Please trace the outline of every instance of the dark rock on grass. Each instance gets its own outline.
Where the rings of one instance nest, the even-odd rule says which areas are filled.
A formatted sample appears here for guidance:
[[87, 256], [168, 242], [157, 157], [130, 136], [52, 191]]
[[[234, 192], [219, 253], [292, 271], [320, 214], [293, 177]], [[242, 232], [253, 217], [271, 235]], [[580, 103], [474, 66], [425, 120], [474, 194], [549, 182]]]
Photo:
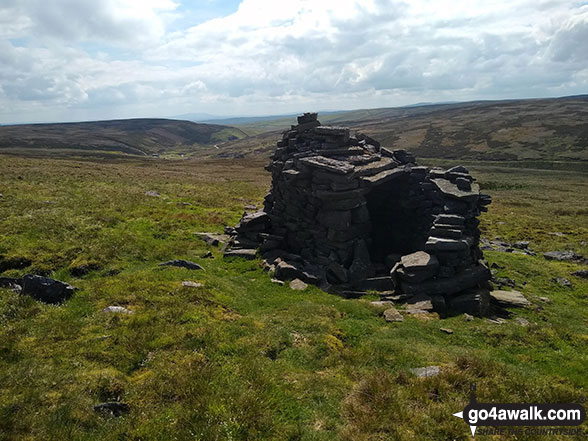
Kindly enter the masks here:
[[71, 297], [74, 293], [76, 288], [64, 282], [41, 276], [27, 274], [22, 279], [22, 294], [28, 295], [35, 299], [46, 303], [55, 304], [61, 303]]
[[93, 406], [94, 411], [105, 414], [106, 415], [115, 417], [119, 417], [129, 412], [131, 407], [128, 404], [120, 402], [104, 402]]
[[528, 241], [518, 241], [513, 244], [514, 249], [515, 248], [520, 249], [528, 249], [530, 244], [530, 242]]
[[505, 286], [513, 288], [516, 287], [516, 280], [505, 277], [500, 277], [502, 278], [497, 278], [493, 280], [497, 285], [501, 288]]
[[223, 245], [229, 241], [230, 236], [226, 234], [209, 233], [203, 232], [199, 232], [194, 234], [208, 244], [215, 247]]
[[561, 286], [564, 287], [572, 289], [573, 287], [572, 283], [567, 279], [562, 277], [552, 278], [552, 282], [556, 283]]
[[585, 263], [588, 262], [588, 259], [585, 259], [583, 256], [579, 255], [572, 251], [553, 251], [544, 253], [544, 257], [548, 260], [563, 261], [580, 261]]
[[201, 256], [201, 258], [212, 259], [214, 259], [214, 254], [213, 256], [212, 252], [209, 251], [207, 252]]
[[171, 261], [164, 262], [159, 264], [159, 266], [171, 266], [185, 268], [191, 270], [203, 270], [203, 267], [193, 262], [185, 260], [169, 260]]
[[588, 270], [579, 270], [572, 273], [571, 274], [571, 275], [582, 278], [587, 279], [588, 279]]

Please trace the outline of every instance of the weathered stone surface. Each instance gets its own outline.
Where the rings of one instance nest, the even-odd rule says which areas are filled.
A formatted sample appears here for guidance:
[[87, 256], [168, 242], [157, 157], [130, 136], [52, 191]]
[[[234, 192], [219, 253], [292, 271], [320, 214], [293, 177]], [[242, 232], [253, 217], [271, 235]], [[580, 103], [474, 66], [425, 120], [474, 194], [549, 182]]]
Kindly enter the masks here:
[[305, 290], [308, 286], [306, 283], [299, 279], [293, 279], [289, 284], [289, 286], [291, 289], [300, 291]]
[[479, 184], [471, 184], [470, 190], [462, 190], [455, 184], [445, 179], [432, 179], [432, 182], [434, 182], [438, 188], [444, 195], [461, 200], [470, 201], [475, 201], [479, 196]]
[[119, 306], [108, 306], [102, 310], [102, 312], [113, 313], [129, 314], [129, 315], [134, 313], [130, 310], [126, 308]]
[[423, 378], [436, 376], [440, 374], [441, 370], [440, 366], [426, 366], [428, 367], [415, 368], [411, 369], [411, 372], [416, 376], [420, 378]]
[[204, 286], [203, 284], [199, 282], [189, 281], [182, 281], [182, 287], [191, 288], [200, 288]]
[[355, 288], [368, 291], [391, 291], [395, 289], [394, 284], [390, 276], [386, 276], [384, 277], [379, 277], [367, 278], [353, 284]]
[[412, 297], [407, 301], [407, 310], [418, 310], [422, 311], [431, 312], [434, 310], [432, 302], [432, 298], [426, 295], [416, 295]]
[[203, 270], [202, 266], [196, 263], [190, 261], [179, 259], [175, 259], [177, 260], [172, 260], [164, 262], [159, 264], [159, 266], [171, 266], [185, 268], [191, 270]]
[[346, 162], [333, 159], [322, 156], [314, 156], [310, 157], [304, 158], [299, 159], [299, 162], [304, 165], [309, 167], [316, 168], [321, 170], [344, 175], [353, 172], [355, 168], [354, 166], [349, 164]]
[[477, 285], [477, 284], [490, 278], [490, 273], [488, 269], [481, 266], [476, 266], [467, 268], [453, 277], [444, 279], [436, 279], [417, 284], [412, 284], [405, 282], [401, 282], [402, 291], [406, 293], [434, 295], [436, 294], [447, 295], [455, 294]]
[[147, 196], [152, 197], [161, 197], [161, 195], [156, 191], [148, 191], [144, 194]]
[[383, 313], [383, 316], [387, 322], [400, 322], [404, 321], [404, 318], [396, 308], [392, 306], [388, 307]]
[[582, 278], [587, 279], [588, 279], [588, 270], [579, 270], [572, 273], [571, 274], [571, 275]]
[[571, 289], [573, 288], [573, 286], [571, 282], [567, 279], [562, 277], [556, 277], [551, 280], [561, 286]]
[[387, 300], [381, 300], [379, 301], [374, 301], [370, 302], [371, 305], [377, 307], [379, 307], [387, 309], [393, 306], [394, 306], [394, 302]]
[[401, 257], [401, 262], [403, 266], [406, 270], [411, 271], [427, 270], [433, 268], [438, 268], [439, 263], [436, 257], [429, 254], [423, 251], [418, 251], [411, 254], [407, 255]]
[[379, 185], [392, 180], [407, 175], [407, 170], [400, 168], [394, 168], [396, 169], [382, 171], [372, 176], [365, 176], [361, 178], [362, 182], [368, 185], [374, 186]]
[[444, 214], [440, 214], [436, 216], [435, 221], [436, 224], [455, 225], [459, 226], [463, 226], [465, 221], [465, 219], [463, 216], [459, 215]]
[[468, 249], [469, 245], [467, 241], [459, 239], [454, 239], [435, 237], [429, 237], [425, 245], [425, 250], [433, 252], [454, 251], [458, 251]]
[[226, 234], [209, 233], [203, 232], [199, 232], [194, 234], [211, 246], [217, 246], [225, 244], [230, 238], [230, 236]]
[[279, 258], [275, 266], [275, 270], [274, 274], [277, 280], [290, 280], [298, 278], [302, 275], [302, 271], [295, 266], [290, 263], [284, 261]]
[[393, 156], [394, 159], [400, 164], [404, 164], [415, 163], [416, 161], [415, 156], [410, 153], [404, 150], [400, 149], [392, 152]]
[[544, 253], [544, 257], [548, 260], [565, 261], [578, 261], [587, 260], [583, 256], [579, 255], [572, 251], [552, 251]]
[[524, 296], [521, 292], [515, 290], [509, 291], [495, 290], [489, 293], [493, 301], [504, 307], [526, 307], [531, 306], [531, 302], [527, 299]]
[[322, 225], [331, 228], [342, 230], [349, 228], [351, 225], [351, 211], [329, 211], [325, 210], [320, 212], [317, 217], [317, 221]]
[[56, 304], [61, 303], [71, 297], [74, 293], [76, 288], [66, 283], [57, 280], [36, 275], [26, 274], [21, 280], [22, 293], [45, 303]]
[[490, 298], [489, 291], [481, 288], [479, 289], [473, 289], [466, 292], [465, 293], [451, 298], [448, 306], [451, 311], [465, 313], [474, 316], [483, 317], [487, 315], [489, 308]]
[[261, 212], [250, 213], [243, 216], [236, 228], [237, 231], [247, 231], [260, 229], [265, 230], [269, 221], [269, 217], [267, 213], [260, 211]]
[[370, 266], [371, 268], [370, 255], [367, 247], [364, 240], [357, 240], [354, 246], [353, 261], [349, 269], [349, 279], [352, 281], [356, 281], [365, 279], [370, 276]]
[[257, 251], [254, 249], [233, 249], [226, 251], [223, 253], [223, 257], [236, 257], [251, 260], [255, 259], [257, 256]]

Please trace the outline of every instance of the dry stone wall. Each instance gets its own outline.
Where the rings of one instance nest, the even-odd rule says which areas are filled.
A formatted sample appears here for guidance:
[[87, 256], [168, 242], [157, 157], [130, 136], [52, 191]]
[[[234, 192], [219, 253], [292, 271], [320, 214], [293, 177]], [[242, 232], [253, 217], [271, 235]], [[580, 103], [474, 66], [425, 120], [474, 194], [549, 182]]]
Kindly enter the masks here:
[[316, 113], [306, 113], [298, 118], [298, 124], [285, 131], [266, 169], [272, 173], [272, 187], [265, 199], [263, 211], [245, 214], [233, 232], [227, 255], [253, 257], [257, 248], [277, 278], [281, 280], [299, 278], [308, 283], [350, 294], [373, 290], [397, 294], [435, 296], [451, 309], [483, 314], [488, 295], [477, 289], [491, 277], [479, 247], [480, 234], [478, 217], [490, 202], [490, 196], [481, 194], [475, 180], [462, 165], [447, 169], [418, 166], [413, 155], [403, 150], [388, 150], [375, 140], [362, 133], [352, 133], [346, 127], [321, 126]]

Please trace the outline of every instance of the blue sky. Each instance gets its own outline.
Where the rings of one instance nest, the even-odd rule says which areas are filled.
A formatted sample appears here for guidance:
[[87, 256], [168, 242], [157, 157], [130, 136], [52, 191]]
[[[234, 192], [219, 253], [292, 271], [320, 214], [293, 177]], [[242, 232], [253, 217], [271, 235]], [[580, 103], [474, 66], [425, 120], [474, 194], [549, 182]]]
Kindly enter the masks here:
[[284, 1], [246, 0], [239, 1], [219, 0], [0, 0], [0, 123], [87, 120], [138, 117], [164, 117], [193, 113], [233, 116], [294, 113], [311, 110], [386, 107], [424, 102], [559, 96], [588, 93], [588, 3], [553, 0], [406, 0], [292, 0]]

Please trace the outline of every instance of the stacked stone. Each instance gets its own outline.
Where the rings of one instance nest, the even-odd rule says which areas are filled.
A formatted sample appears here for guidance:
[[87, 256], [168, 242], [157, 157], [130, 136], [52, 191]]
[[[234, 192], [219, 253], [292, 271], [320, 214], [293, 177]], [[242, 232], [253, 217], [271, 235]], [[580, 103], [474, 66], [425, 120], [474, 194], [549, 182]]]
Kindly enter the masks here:
[[258, 248], [277, 276], [295, 277], [324, 286], [334, 285], [347, 290], [397, 290], [408, 294], [453, 296], [490, 278], [489, 270], [481, 263], [482, 255], [478, 245], [480, 235], [477, 217], [490, 201], [489, 197], [479, 194], [479, 187], [466, 169], [460, 166], [447, 170], [417, 166], [413, 155], [403, 150], [390, 151], [368, 136], [360, 133], [351, 134], [348, 128], [324, 126], [318, 121], [316, 113], [306, 113], [298, 118], [298, 124], [285, 131], [267, 168], [272, 174], [272, 187], [265, 199], [263, 212], [245, 215], [236, 229], [230, 253]]

